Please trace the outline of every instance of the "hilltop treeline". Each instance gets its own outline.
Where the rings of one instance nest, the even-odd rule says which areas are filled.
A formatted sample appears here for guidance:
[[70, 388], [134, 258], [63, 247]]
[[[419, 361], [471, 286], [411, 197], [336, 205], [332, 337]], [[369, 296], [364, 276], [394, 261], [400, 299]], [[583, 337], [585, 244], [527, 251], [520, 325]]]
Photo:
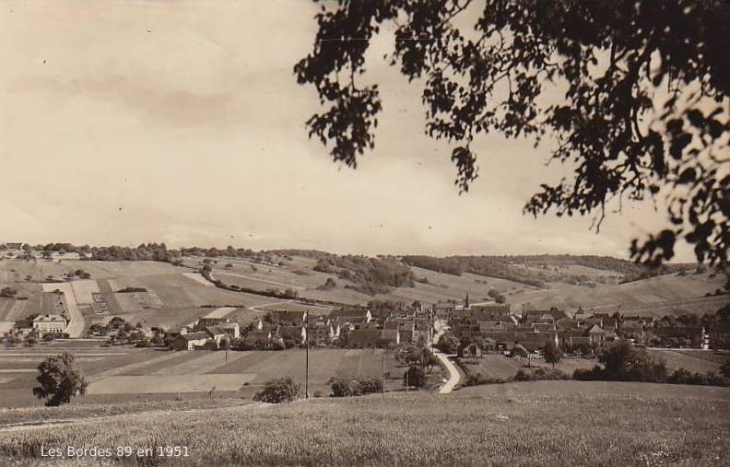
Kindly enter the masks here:
[[351, 255], [341, 256], [330, 255], [319, 259], [313, 269], [320, 272], [337, 274], [341, 279], [348, 280], [356, 284], [345, 286], [370, 295], [382, 293], [388, 293], [392, 288], [405, 286], [411, 288], [414, 284], [414, 275], [410, 268], [394, 258], [383, 257], [379, 258], [372, 258], [364, 256], [355, 256]]
[[657, 269], [650, 269], [645, 266], [628, 261], [606, 256], [545, 255], [505, 256], [453, 256], [441, 258], [421, 255], [409, 255], [401, 258], [405, 264], [442, 273], [460, 276], [463, 272], [505, 279], [539, 287], [544, 286], [545, 281], [563, 278], [567, 278], [570, 274], [549, 272], [562, 267], [577, 265], [615, 272], [621, 275], [624, 282], [641, 279], [657, 275], [692, 269], [694, 265], [682, 264], [675, 265], [667, 264]]

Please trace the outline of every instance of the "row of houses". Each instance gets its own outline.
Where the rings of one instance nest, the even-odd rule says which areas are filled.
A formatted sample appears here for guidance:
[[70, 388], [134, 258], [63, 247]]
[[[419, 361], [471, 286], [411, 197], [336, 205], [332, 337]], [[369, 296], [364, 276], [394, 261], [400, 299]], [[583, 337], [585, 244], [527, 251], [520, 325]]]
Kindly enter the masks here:
[[32, 320], [22, 320], [14, 322], [11, 326], [4, 328], [1, 337], [10, 336], [23, 339], [32, 337], [38, 339], [44, 338], [48, 336], [58, 337], [62, 335], [68, 326], [68, 322], [64, 316], [55, 314], [36, 315]]
[[255, 339], [293, 339], [299, 344], [305, 344], [309, 334], [309, 344], [317, 346], [332, 346], [352, 348], [382, 348], [407, 342], [426, 344], [431, 339], [433, 326], [431, 320], [405, 311], [396, 316], [392, 313], [373, 313], [370, 309], [353, 307], [334, 310], [328, 315], [316, 316], [308, 320], [307, 313], [302, 311], [273, 311], [266, 317], [257, 321], [253, 329], [246, 334], [246, 338]]
[[242, 336], [239, 324], [226, 318], [200, 318], [194, 325], [168, 331], [168, 335], [171, 339], [171, 346], [173, 350], [193, 350], [200, 349], [213, 350], [221, 348], [224, 341], [230, 342], [233, 339], [238, 339]]
[[666, 317], [656, 320], [648, 316], [623, 316], [618, 313], [590, 313], [580, 309], [572, 317], [568, 317], [564, 311], [553, 308], [549, 310], [527, 310], [518, 315], [510, 312], [507, 304], [503, 307], [485, 306], [479, 308], [466, 306], [452, 309], [447, 313], [453, 334], [463, 340], [480, 340], [484, 348], [507, 349], [518, 343], [531, 351], [544, 346], [547, 341], [552, 341], [565, 348], [574, 348], [580, 346], [600, 347], [619, 339], [627, 339], [644, 344], [710, 348], [712, 342], [719, 343], [727, 333], [718, 326], [706, 327], [700, 324], [694, 325], [678, 325], [674, 318]]

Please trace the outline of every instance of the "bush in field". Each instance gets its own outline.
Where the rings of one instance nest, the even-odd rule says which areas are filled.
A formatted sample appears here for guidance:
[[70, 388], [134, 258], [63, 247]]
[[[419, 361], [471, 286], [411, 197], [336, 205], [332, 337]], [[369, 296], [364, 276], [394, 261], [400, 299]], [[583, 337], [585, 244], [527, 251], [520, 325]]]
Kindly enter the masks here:
[[424, 387], [426, 383], [426, 376], [425, 372], [423, 368], [419, 366], [412, 366], [404, 373], [404, 386], [409, 387], [409, 386], [413, 387], [420, 388]]
[[6, 287], [1, 290], [0, 291], [0, 297], [7, 298], [14, 298], [17, 294], [17, 290], [11, 287]]
[[337, 284], [335, 280], [331, 278], [327, 278], [327, 279], [324, 284], [321, 285], [316, 288], [319, 290], [329, 290], [333, 289], [337, 287]]
[[65, 403], [69, 403], [72, 396], [85, 395], [88, 384], [85, 380], [81, 369], [76, 366], [74, 355], [65, 351], [63, 354], [49, 357], [38, 366], [39, 375], [36, 380], [41, 385], [33, 388], [33, 394], [40, 399], [47, 399], [46, 406], [59, 406]]
[[708, 386], [730, 386], [730, 379], [721, 375], [711, 372], [705, 374], [689, 371], [683, 368], [679, 368], [672, 373], [667, 379], [667, 383], [674, 384], [699, 385]]
[[629, 342], [622, 341], [605, 349], [599, 356], [599, 362], [604, 364], [604, 379], [610, 380], [631, 381], [664, 382], [667, 376], [667, 368], [663, 361], [652, 358], [644, 349], [634, 349]]
[[383, 388], [383, 381], [378, 379], [367, 377], [359, 379], [353, 379], [332, 377], [329, 382], [332, 392], [332, 397], [350, 397], [382, 392]]
[[329, 382], [332, 392], [332, 397], [347, 397], [352, 396], [352, 394], [349, 380], [342, 378], [338, 378], [332, 377]]
[[492, 384], [502, 384], [506, 382], [506, 381], [502, 379], [485, 376], [482, 373], [478, 372], [476, 373], [470, 373], [467, 378], [465, 382], [465, 386], [474, 386]]
[[727, 360], [720, 368], [720, 373], [727, 378], [730, 378], [730, 360]]
[[563, 380], [570, 379], [570, 375], [563, 372], [561, 370], [544, 368], [539, 367], [531, 372], [525, 371], [520, 368], [512, 379], [516, 381], [529, 381], [552, 380]]
[[589, 369], [584, 369], [578, 368], [574, 370], [573, 375], [573, 379], [585, 381], [601, 380], [605, 378], [604, 377], [603, 368], [596, 364], [593, 368]]
[[363, 394], [379, 393], [383, 391], [383, 381], [379, 379], [371, 377], [366, 377], [358, 380]]
[[300, 389], [300, 385], [292, 381], [292, 379], [287, 377], [287, 378], [274, 379], [266, 382], [262, 390], [258, 392], [253, 396], [253, 400], [261, 402], [274, 403], [293, 402], [299, 395]]

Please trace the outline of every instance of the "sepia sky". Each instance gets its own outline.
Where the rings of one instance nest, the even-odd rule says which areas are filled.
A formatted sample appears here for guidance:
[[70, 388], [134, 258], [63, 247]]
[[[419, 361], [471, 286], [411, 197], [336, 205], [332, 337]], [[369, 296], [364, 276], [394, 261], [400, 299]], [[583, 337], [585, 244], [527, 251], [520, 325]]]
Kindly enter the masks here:
[[373, 45], [368, 76], [380, 83], [384, 105], [374, 151], [362, 158], [356, 171], [332, 162], [324, 148], [308, 138], [304, 123], [319, 107], [315, 90], [297, 85], [292, 66], [310, 51], [315, 33], [315, 5], [305, 0], [230, 1], [36, 1], [0, 2], [0, 214], [0, 241], [51, 242], [134, 245], [159, 240], [174, 246], [233, 246], [253, 248], [314, 248], [341, 253], [506, 254], [575, 253], [626, 256], [631, 238], [661, 228], [664, 217], [649, 205], [625, 205], [623, 215], [610, 215], [598, 236], [590, 230], [591, 218], [526, 217], [521, 208], [541, 182], [557, 182], [567, 168], [545, 165], [549, 147], [534, 149], [531, 141], [492, 136], [478, 141], [480, 176], [467, 195], [458, 196], [449, 145], [425, 137], [419, 84], [411, 85], [383, 62], [388, 36]]

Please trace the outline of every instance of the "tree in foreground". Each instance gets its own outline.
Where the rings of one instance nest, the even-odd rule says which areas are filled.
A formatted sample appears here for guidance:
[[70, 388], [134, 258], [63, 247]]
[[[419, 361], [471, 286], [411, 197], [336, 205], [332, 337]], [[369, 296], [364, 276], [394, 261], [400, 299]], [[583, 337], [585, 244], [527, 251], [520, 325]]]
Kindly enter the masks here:
[[300, 391], [300, 385], [292, 381], [292, 379], [290, 377], [270, 380], [264, 383], [264, 387], [253, 396], [253, 400], [261, 402], [272, 403], [292, 402], [298, 398]]
[[75, 365], [75, 356], [67, 351], [59, 355], [48, 357], [45, 361], [41, 362], [38, 367], [39, 374], [36, 379], [40, 385], [33, 388], [33, 394], [40, 399], [47, 399], [46, 406], [59, 406], [66, 403], [70, 403], [71, 397], [85, 395], [88, 384], [85, 380], [82, 370]]
[[393, 32], [395, 49], [385, 58], [411, 82], [423, 85], [422, 99], [426, 116], [425, 132], [432, 138], [449, 140], [453, 148], [451, 158], [457, 169], [456, 184], [463, 193], [478, 176], [477, 155], [472, 148], [480, 135], [497, 132], [508, 138], [528, 137], [537, 145], [549, 145], [551, 160], [571, 165], [574, 174], [554, 185], [546, 184], [526, 203], [525, 212], [536, 216], [553, 210], [558, 216], [593, 214], [595, 230], [599, 230], [609, 202], [650, 198], [664, 198], [668, 223], [663, 230], [631, 245], [632, 258], [654, 266], [673, 257], [676, 240], [681, 239], [693, 245], [697, 260], [726, 266], [730, 244], [730, 61], [727, 57], [730, 40], [730, 3], [724, 0], [625, 1], [463, 0], [344, 0], [324, 4], [316, 17], [318, 28], [312, 53], [293, 67], [299, 83], [315, 86], [324, 110], [308, 119], [309, 134], [328, 146], [333, 159], [354, 168], [365, 151], [374, 147], [375, 130], [382, 107], [378, 85], [364, 77], [367, 50], [380, 31]]
[[544, 349], [544, 356], [546, 363], [551, 363], [554, 370], [555, 364], [560, 362], [562, 356], [562, 352], [560, 348], [554, 341], [550, 340], [545, 343]]

